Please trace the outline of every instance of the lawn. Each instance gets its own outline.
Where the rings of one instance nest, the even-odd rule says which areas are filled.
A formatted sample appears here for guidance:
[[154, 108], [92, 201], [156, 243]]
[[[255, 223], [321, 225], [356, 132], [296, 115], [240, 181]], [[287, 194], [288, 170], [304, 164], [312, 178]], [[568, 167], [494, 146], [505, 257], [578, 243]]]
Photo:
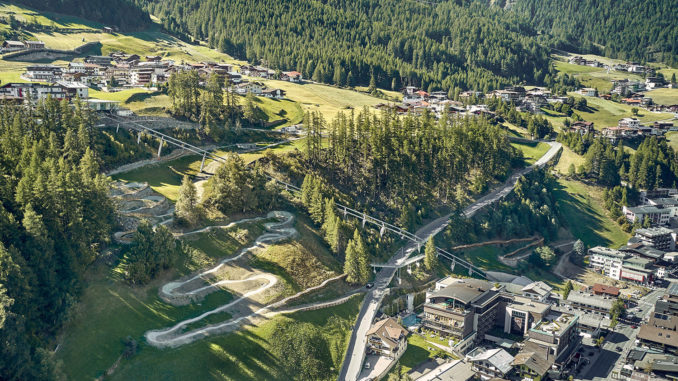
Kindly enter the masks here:
[[516, 148], [520, 150], [523, 154], [524, 159], [527, 164], [533, 164], [547, 152], [550, 147], [548, 144], [540, 142], [526, 143], [520, 142], [512, 142], [511, 145]]
[[620, 226], [608, 216], [606, 211], [603, 207], [602, 187], [587, 185], [577, 181], [568, 180], [561, 178], [554, 193], [561, 222], [576, 238], [580, 239], [589, 247], [600, 245], [610, 247], [618, 247], [626, 243], [630, 235], [621, 230]]
[[[601, 98], [591, 97], [583, 97], [586, 99], [589, 109], [585, 111], [576, 110], [575, 112], [581, 116], [584, 120], [594, 122], [595, 128], [600, 131], [603, 128], [617, 125], [619, 120], [625, 117], [633, 117], [631, 110], [632, 106], [606, 100]], [[638, 117], [642, 123], [646, 123], [661, 120], [674, 118], [671, 113], [657, 113], [640, 110]], [[575, 93], [568, 94], [581, 98], [581, 96]], [[556, 120], [561, 118], [552, 118]]]
[[402, 367], [402, 374], [406, 373], [419, 364], [434, 356], [440, 350], [436, 347], [430, 344], [422, 337], [416, 334], [411, 334], [408, 338], [408, 345], [406, 350], [403, 354], [399, 361]]
[[563, 148], [559, 159], [555, 169], [562, 174], [568, 174], [570, 165], [574, 163], [575, 170], [584, 163], [584, 158], [574, 152], [567, 146], [563, 145]]
[[678, 132], [674, 131], [670, 131], [672, 132], [667, 132], [665, 136], [670, 146], [673, 147], [674, 151], [678, 151]]
[[339, 111], [349, 112], [352, 107], [358, 110], [365, 106], [372, 106], [386, 101], [363, 93], [321, 84], [309, 83], [300, 84], [283, 81], [273, 80], [265, 80], [263, 81], [270, 88], [279, 88], [285, 91], [287, 98], [300, 104], [304, 112], [309, 111], [319, 111], [329, 123]]
[[[303, 110], [299, 103], [288, 99], [277, 100], [264, 97], [256, 97], [256, 106], [262, 110], [265, 121], [270, 122], [282, 120], [285, 121], [275, 127], [281, 127], [301, 123], [303, 118]], [[241, 99], [240, 103], [244, 104], [244, 99]]]
[[123, 180], [133, 182], [148, 182], [152, 189], [166, 197], [172, 201], [176, 201], [183, 174], [187, 174], [192, 175], [198, 172], [200, 165], [200, 157], [193, 155], [189, 155], [168, 162], [149, 165], [130, 171], [111, 176], [115, 180]]
[[647, 92], [645, 95], [651, 97], [654, 103], [662, 105], [673, 105], [678, 104], [678, 88], [659, 88]]

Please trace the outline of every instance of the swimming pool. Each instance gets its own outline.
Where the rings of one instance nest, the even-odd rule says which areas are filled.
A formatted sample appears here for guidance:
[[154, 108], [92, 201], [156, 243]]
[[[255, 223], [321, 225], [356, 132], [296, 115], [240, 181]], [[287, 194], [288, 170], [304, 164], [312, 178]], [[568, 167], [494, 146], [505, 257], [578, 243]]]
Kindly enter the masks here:
[[421, 321], [421, 319], [414, 314], [411, 314], [404, 317], [403, 317], [402, 321], [404, 326], [407, 327], [415, 326], [420, 325]]

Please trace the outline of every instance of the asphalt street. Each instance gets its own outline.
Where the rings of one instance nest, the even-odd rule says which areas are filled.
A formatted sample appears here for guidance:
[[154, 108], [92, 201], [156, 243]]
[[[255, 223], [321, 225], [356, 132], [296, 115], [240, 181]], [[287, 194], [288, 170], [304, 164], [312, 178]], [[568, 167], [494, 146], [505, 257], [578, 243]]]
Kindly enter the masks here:
[[[367, 292], [353, 330], [351, 336], [344, 361], [338, 379], [343, 380], [354, 381], [358, 378], [365, 355], [366, 339], [366, 334], [375, 318], [384, 296], [388, 293], [387, 289], [396, 272], [396, 268], [382, 268], [376, 275], [373, 288]], [[536, 163], [514, 174], [500, 187], [487, 194], [465, 209], [464, 214], [469, 218], [483, 207], [500, 199], [510, 193], [519, 178], [523, 175], [530, 172], [535, 168], [542, 167], [548, 162], [553, 159], [563, 146], [556, 142], [547, 142], [551, 147]], [[435, 235], [441, 231], [448, 225], [450, 214], [437, 219], [420, 228], [415, 234], [419, 237], [424, 237], [428, 238]], [[392, 265], [397, 265], [406, 260], [412, 252], [416, 250], [416, 244], [411, 242], [393, 255], [387, 264]]]

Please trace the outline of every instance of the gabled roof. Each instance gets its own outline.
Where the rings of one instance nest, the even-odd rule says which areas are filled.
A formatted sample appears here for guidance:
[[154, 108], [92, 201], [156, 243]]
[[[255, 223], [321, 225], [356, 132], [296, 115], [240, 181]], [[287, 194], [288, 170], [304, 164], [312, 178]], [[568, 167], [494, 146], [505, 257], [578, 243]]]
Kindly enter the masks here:
[[593, 287], [593, 292], [596, 293], [602, 293], [614, 296], [618, 296], [620, 291], [619, 288], [602, 284], [596, 283]]
[[[469, 357], [469, 361], [473, 362], [480, 361], [486, 361], [506, 375], [512, 368], [512, 363], [515, 358], [506, 351], [504, 349], [498, 348], [486, 350], [483, 353], [481, 347], [477, 355]], [[476, 352], [477, 351], [473, 351], [469, 354]]]
[[524, 352], [520, 351], [516, 356], [512, 364], [514, 366], [525, 366], [532, 371], [541, 376], [543, 376], [549, 369], [551, 364], [543, 357], [537, 353], [533, 352]]
[[407, 335], [408, 331], [399, 325], [394, 319], [389, 317], [381, 320], [375, 323], [367, 332], [367, 336], [376, 336], [386, 342], [391, 347], [395, 347], [400, 339], [401, 335]]
[[552, 290], [553, 288], [542, 281], [536, 281], [522, 288], [523, 293], [524, 292], [530, 292], [535, 293], [541, 296], [545, 296], [549, 294]]

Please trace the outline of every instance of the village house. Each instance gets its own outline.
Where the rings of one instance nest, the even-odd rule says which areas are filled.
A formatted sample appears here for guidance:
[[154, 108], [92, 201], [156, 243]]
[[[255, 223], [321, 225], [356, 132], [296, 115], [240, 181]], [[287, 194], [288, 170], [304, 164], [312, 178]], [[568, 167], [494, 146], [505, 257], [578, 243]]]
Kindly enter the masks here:
[[27, 50], [38, 50], [45, 49], [45, 43], [42, 41], [36, 41], [26, 40], [28, 41], [24, 41], [25, 46]]
[[636, 118], [621, 118], [618, 123], [618, 127], [633, 129], [637, 129], [640, 128], [640, 121]]
[[89, 92], [88, 94], [89, 87], [81, 83], [75, 82], [61, 81], [57, 81], [57, 84], [63, 88], [67, 94], [67, 97], [70, 99], [78, 98], [83, 99], [87, 99], [89, 96]]
[[50, 97], [58, 100], [69, 99], [66, 91], [62, 86], [54, 84], [22, 83], [8, 83], [0, 86], [0, 95], [5, 96], [9, 96], [24, 101], [41, 101]]
[[593, 268], [593, 270], [609, 278], [619, 280], [621, 275], [621, 270], [623, 262], [629, 255], [623, 253], [618, 250], [600, 246], [599, 246], [588, 249], [589, 259], [589, 267]]
[[535, 301], [544, 303], [550, 296], [553, 289], [552, 287], [541, 281], [537, 281], [530, 284], [526, 286], [521, 290], [523, 296]]
[[512, 363], [515, 358], [502, 348], [488, 349], [481, 347], [476, 347], [466, 355], [466, 360], [471, 363], [473, 372], [476, 372], [476, 378], [485, 381], [497, 378], [503, 379], [509, 376], [513, 369]]
[[287, 72], [282, 72], [281, 75], [280, 79], [284, 81], [288, 81], [290, 82], [297, 83], [302, 82], [303, 78], [303, 77], [302, 73], [295, 71], [285, 71]]
[[590, 133], [594, 133], [595, 131], [594, 126], [594, 122], [578, 121], [571, 123], [570, 127], [570, 131], [579, 133], [582, 136]]
[[398, 359], [407, 348], [407, 337], [408, 331], [401, 326], [392, 318], [389, 317], [374, 323], [367, 333], [367, 352], [373, 354], [387, 357], [393, 359]]
[[559, 373], [577, 357], [577, 350], [582, 342], [579, 333], [579, 317], [565, 312], [552, 311], [528, 331], [528, 338], [512, 363], [516, 369], [519, 379], [543, 379], [548, 372]]
[[641, 224], [647, 218], [652, 226], [666, 226], [671, 218], [672, 208], [665, 208], [659, 205], [643, 205], [634, 207], [623, 206], [622, 212], [626, 217], [628, 221], [632, 224], [638, 220]]
[[647, 77], [645, 81], [645, 87], [648, 89], [653, 89], [661, 87], [663, 87], [665, 83], [663, 78], [659, 77]]
[[582, 310], [593, 314], [604, 315], [608, 315], [615, 299], [604, 295], [595, 295], [589, 292], [576, 291], [572, 291], [568, 294], [568, 298], [564, 303], [574, 309]]
[[584, 96], [593, 97], [597, 96], [597, 89], [593, 88], [583, 88], [579, 90], [579, 94]]
[[243, 82], [235, 86], [235, 91], [237, 94], [244, 95], [251, 93], [257, 96], [261, 95], [265, 87], [261, 82]]
[[476, 279], [467, 279], [447, 278], [438, 283], [444, 287], [428, 294], [424, 306], [423, 326], [436, 332], [443, 336], [451, 337], [460, 340], [467, 338], [471, 334], [476, 332], [478, 337], [481, 337], [494, 326], [497, 314], [497, 306], [499, 302], [499, 289], [494, 288], [489, 282]]
[[108, 67], [113, 65], [114, 58], [110, 56], [87, 56], [84, 60], [85, 63], [89, 63], [96, 64], [102, 66]]
[[262, 94], [264, 97], [276, 99], [283, 99], [285, 96], [285, 91], [280, 89], [267, 89], [262, 91]]
[[18, 51], [26, 49], [26, 45], [21, 41], [9, 40], [5, 40], [3, 43], [2, 48], [2, 52], [6, 53], [11, 52]]
[[619, 297], [620, 292], [619, 288], [598, 283], [595, 283], [592, 288], [592, 292], [596, 295], [606, 295], [615, 298]]
[[52, 65], [31, 65], [26, 68], [26, 71], [23, 75], [24, 78], [30, 81], [53, 82], [61, 78], [62, 74], [62, 68], [58, 66]]

